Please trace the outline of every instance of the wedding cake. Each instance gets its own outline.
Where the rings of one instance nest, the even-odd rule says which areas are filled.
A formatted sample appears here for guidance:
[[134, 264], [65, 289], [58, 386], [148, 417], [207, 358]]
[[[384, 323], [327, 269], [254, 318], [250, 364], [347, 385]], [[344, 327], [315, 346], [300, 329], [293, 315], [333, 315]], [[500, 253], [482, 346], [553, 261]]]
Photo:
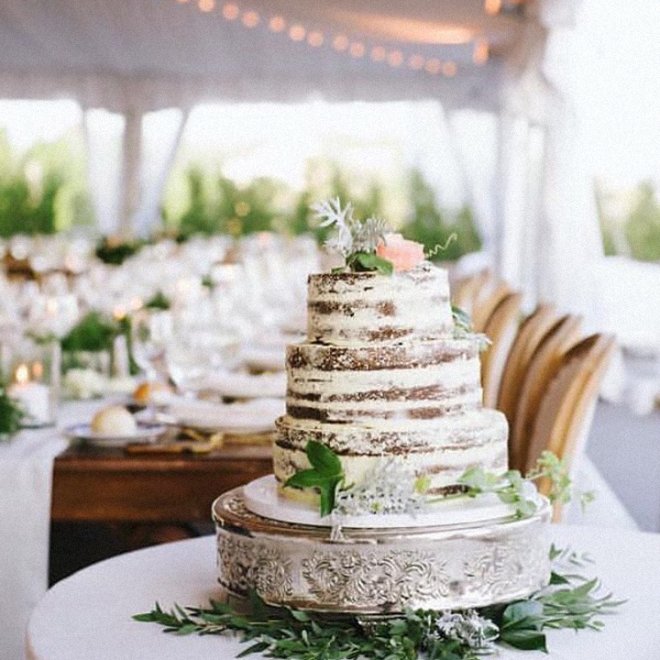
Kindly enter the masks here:
[[492, 493], [470, 498], [470, 470], [484, 476], [507, 471], [507, 423], [503, 414], [482, 407], [479, 352], [483, 339], [456, 322], [452, 312], [447, 272], [425, 261], [421, 246], [385, 233], [376, 219], [360, 223], [352, 219], [351, 209], [336, 202], [319, 207], [323, 218], [338, 225], [346, 268], [309, 276], [307, 340], [288, 347], [286, 355], [287, 383], [286, 414], [277, 421], [273, 474], [223, 495], [213, 504], [218, 538], [219, 582], [230, 595], [245, 596], [253, 589], [267, 602], [331, 612], [355, 612], [376, 615], [420, 607], [442, 609], [475, 607], [524, 597], [548, 583], [549, 575], [547, 528], [550, 515], [548, 503], [531, 492], [529, 515], [524, 517]]
[[398, 458], [418, 476], [427, 476], [429, 494], [445, 494], [457, 489], [458, 479], [469, 466], [478, 465], [498, 473], [507, 470], [507, 421], [501, 412], [481, 408], [479, 345], [475, 338], [454, 338], [447, 272], [424, 262], [410, 270], [386, 275], [372, 272], [319, 274], [309, 277], [307, 341], [288, 347], [286, 359], [288, 380], [287, 415], [277, 422], [279, 434], [274, 449], [274, 472], [285, 496], [295, 496], [299, 492], [282, 486], [296, 472], [309, 466], [304, 448], [310, 439], [328, 446], [338, 455], [349, 483], [361, 482], [383, 458]]

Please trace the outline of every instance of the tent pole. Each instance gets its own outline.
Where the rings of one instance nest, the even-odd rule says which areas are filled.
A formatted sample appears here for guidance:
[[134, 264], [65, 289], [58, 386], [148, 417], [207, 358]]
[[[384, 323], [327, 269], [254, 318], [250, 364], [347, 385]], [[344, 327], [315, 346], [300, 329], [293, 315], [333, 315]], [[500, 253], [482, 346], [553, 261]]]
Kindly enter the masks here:
[[141, 235], [147, 235], [153, 230], [155, 222], [159, 215], [159, 208], [167, 181], [174, 163], [189, 114], [189, 107], [181, 107], [181, 114], [165, 155], [161, 162], [157, 163], [157, 170], [155, 178], [146, 184], [139, 210], [134, 216], [135, 225], [133, 229]]
[[129, 237], [134, 233], [133, 221], [134, 215], [138, 208], [140, 196], [141, 183], [140, 178], [140, 169], [142, 134], [142, 123], [143, 113], [141, 109], [134, 104], [130, 104], [124, 114], [125, 122], [122, 145], [121, 203], [118, 230], [119, 235], [123, 237]]

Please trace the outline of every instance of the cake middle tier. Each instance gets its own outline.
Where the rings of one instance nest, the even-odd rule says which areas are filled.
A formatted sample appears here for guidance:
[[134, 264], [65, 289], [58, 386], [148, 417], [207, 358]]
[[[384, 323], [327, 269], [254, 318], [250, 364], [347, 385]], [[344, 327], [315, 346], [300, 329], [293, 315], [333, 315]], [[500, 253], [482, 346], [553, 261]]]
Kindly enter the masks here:
[[374, 419], [431, 419], [481, 407], [482, 398], [478, 345], [474, 340], [446, 338], [424, 342], [408, 342], [387, 346], [341, 347], [307, 343], [294, 344], [287, 347], [287, 412], [291, 417], [329, 422], [367, 422]]
[[[430, 479], [430, 493], [441, 493], [455, 486], [466, 469], [476, 466], [498, 473], [506, 471], [508, 464], [507, 446], [508, 428], [505, 416], [497, 410], [480, 409], [453, 416], [430, 420], [378, 420], [369, 425], [333, 424], [284, 416], [276, 421], [278, 432], [274, 447], [274, 475], [281, 485], [296, 472], [310, 467], [305, 451], [307, 443], [311, 440], [324, 444], [337, 454], [342, 464], [347, 483], [359, 483], [385, 459], [393, 458], [400, 460], [418, 476], [427, 475]], [[287, 494], [297, 499], [296, 492], [286, 488]]]

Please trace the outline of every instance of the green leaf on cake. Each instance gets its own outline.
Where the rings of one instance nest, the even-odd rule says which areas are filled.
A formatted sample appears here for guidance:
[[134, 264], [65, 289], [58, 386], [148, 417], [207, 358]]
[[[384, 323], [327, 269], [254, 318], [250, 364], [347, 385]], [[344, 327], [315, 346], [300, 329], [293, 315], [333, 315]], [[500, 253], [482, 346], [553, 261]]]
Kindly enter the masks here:
[[391, 275], [394, 270], [392, 262], [378, 256], [374, 253], [360, 252], [355, 252], [347, 260], [347, 266], [353, 270], [359, 272], [363, 272], [376, 271], [382, 274]]
[[315, 470], [326, 476], [333, 477], [342, 475], [342, 468], [340, 460], [334, 452], [326, 446], [321, 443], [314, 441], [308, 441], [306, 448], [306, 453], [309, 461]]
[[454, 323], [459, 329], [467, 333], [472, 332], [472, 321], [469, 314], [462, 309], [457, 306], [452, 305], [451, 310]]
[[308, 441], [306, 448], [306, 455], [313, 468], [302, 470], [297, 472], [285, 482], [285, 487], [302, 488], [314, 488], [318, 491], [320, 498], [320, 516], [330, 515], [335, 506], [335, 496], [337, 488], [344, 480], [344, 472], [340, 461], [336, 454], [326, 446], [316, 441]]

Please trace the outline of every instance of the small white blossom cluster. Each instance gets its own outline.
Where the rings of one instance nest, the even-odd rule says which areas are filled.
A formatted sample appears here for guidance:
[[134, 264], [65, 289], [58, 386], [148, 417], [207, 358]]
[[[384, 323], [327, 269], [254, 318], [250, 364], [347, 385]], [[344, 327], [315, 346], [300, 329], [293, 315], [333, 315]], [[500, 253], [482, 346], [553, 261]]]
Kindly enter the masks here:
[[494, 649], [494, 644], [499, 635], [499, 629], [493, 622], [483, 617], [476, 610], [468, 610], [461, 612], [445, 612], [436, 620], [434, 629], [429, 632], [429, 637], [435, 640], [442, 639], [455, 640], [474, 650], [489, 651]]
[[336, 495], [335, 512], [341, 515], [349, 516], [369, 514], [405, 514], [414, 515], [422, 510], [426, 505], [426, 499], [413, 472], [394, 458], [390, 458], [381, 462], [367, 474], [362, 482], [354, 485], [347, 489], [339, 490]]
[[339, 254], [346, 258], [352, 254], [359, 252], [365, 252], [370, 253], [375, 252], [377, 246], [380, 241], [384, 241], [384, 236], [387, 230], [386, 222], [377, 218], [369, 218], [363, 221], [358, 220], [353, 217], [353, 205], [349, 202], [343, 208], [338, 197], [333, 200], [329, 200], [315, 204], [311, 207], [321, 221], [319, 226], [326, 227], [334, 225], [337, 230], [337, 234], [326, 241], [326, 248]]

